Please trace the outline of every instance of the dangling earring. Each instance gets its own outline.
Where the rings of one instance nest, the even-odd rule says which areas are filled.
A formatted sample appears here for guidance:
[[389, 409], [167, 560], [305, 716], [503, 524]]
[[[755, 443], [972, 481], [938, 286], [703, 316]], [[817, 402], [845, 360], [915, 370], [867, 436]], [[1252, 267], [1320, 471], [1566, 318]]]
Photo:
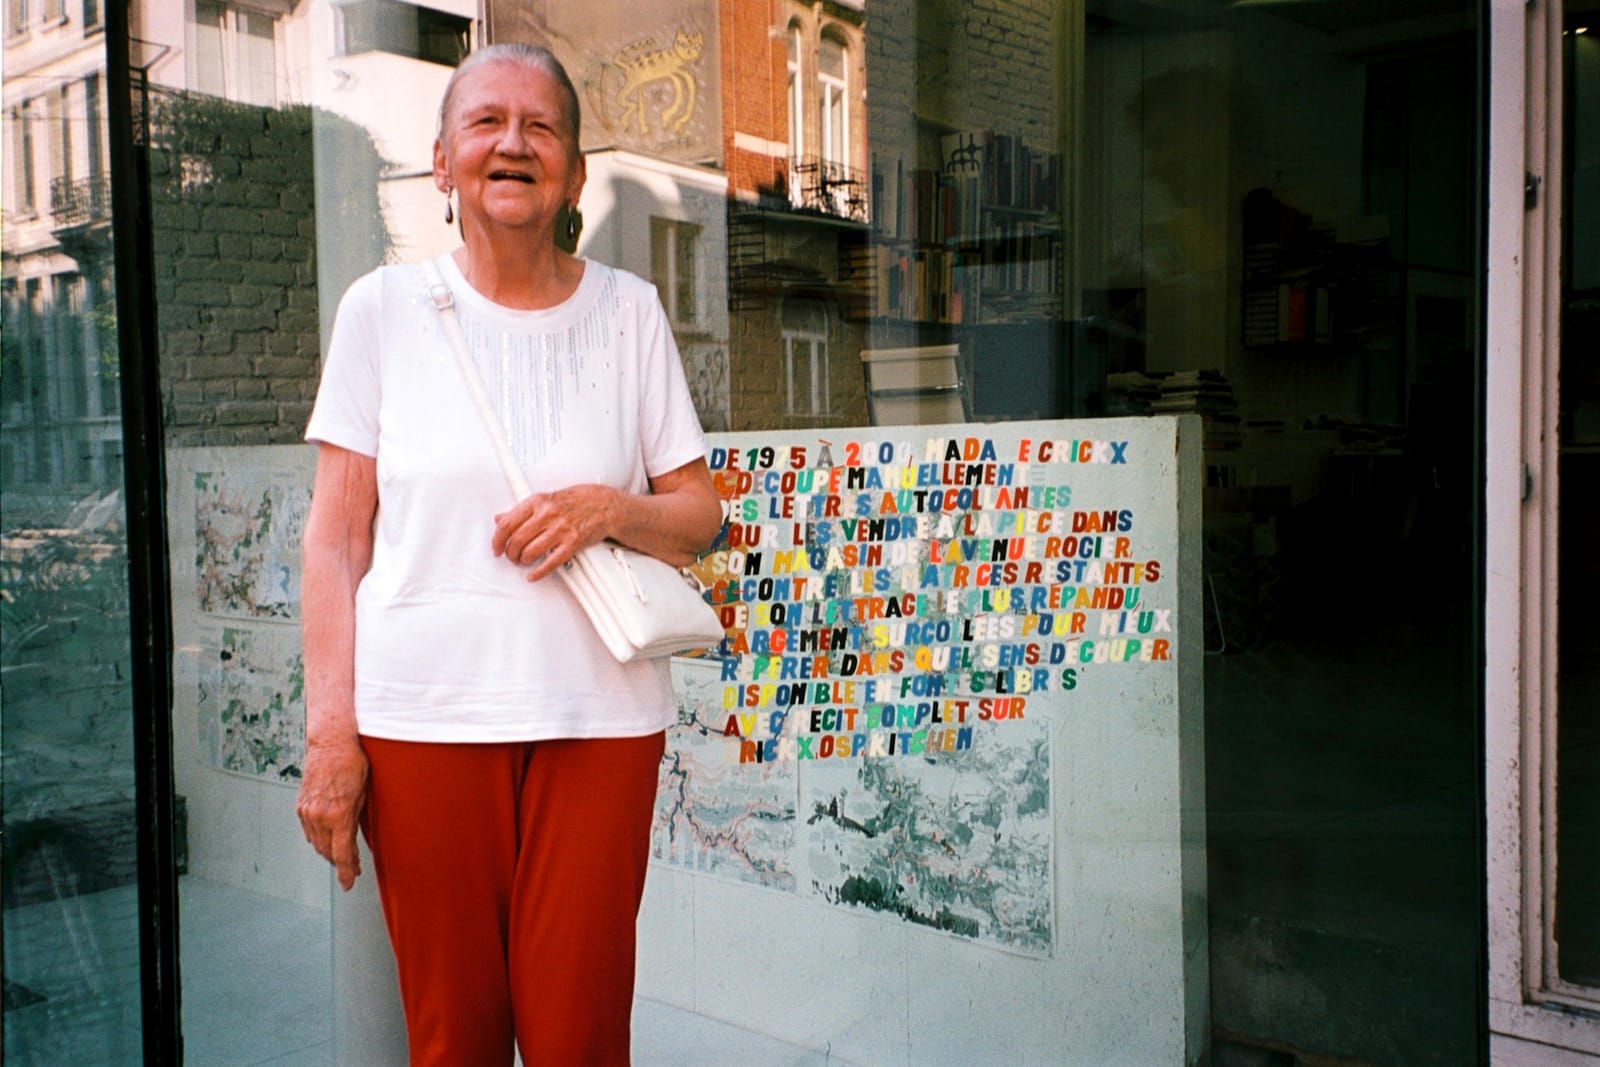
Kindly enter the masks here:
[[453, 224], [455, 218], [453, 208], [451, 197], [453, 190], [447, 189], [445, 193], [445, 205], [444, 220], [447, 225]]
[[569, 242], [575, 242], [578, 235], [578, 213], [575, 204], [569, 204], [566, 231], [566, 235]]

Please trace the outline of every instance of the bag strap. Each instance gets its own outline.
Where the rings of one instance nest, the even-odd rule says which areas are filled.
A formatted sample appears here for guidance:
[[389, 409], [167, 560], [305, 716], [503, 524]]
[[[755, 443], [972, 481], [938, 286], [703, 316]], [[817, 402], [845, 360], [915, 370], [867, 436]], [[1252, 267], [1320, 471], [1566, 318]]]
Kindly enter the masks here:
[[481, 376], [471, 357], [455, 310], [453, 294], [443, 277], [436, 262], [430, 258], [422, 264], [429, 289], [429, 297], [439, 314], [446, 337], [455, 355], [460, 375], [489, 439], [497, 459], [516, 500], [520, 501], [531, 494], [532, 489], [520, 464], [510, 449], [506, 434], [489, 398]]

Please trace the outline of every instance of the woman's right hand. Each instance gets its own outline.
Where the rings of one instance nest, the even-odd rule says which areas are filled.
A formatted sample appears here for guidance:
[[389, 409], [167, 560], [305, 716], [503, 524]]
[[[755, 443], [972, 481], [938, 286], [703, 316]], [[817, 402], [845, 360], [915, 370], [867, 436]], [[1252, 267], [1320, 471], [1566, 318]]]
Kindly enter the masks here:
[[370, 565], [373, 548], [373, 526], [378, 500], [375, 458], [323, 443], [319, 449], [314, 493], [302, 540], [304, 558], [301, 613], [305, 676], [307, 745], [297, 811], [307, 841], [335, 867], [341, 887], [349, 891], [360, 872], [357, 833], [367, 794], [368, 763], [360, 743], [354, 704], [355, 592]]
[[361, 870], [357, 834], [367, 792], [368, 762], [356, 736], [335, 742], [308, 743], [296, 809], [305, 835], [317, 853], [333, 864], [341, 888], [346, 891], [351, 889]]

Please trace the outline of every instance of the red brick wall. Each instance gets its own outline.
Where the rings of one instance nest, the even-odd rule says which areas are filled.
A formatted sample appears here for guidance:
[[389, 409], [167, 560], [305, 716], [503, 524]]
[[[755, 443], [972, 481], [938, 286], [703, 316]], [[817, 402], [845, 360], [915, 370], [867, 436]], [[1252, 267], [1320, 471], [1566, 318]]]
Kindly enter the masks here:
[[727, 161], [730, 194], [737, 196], [774, 188], [783, 179], [784, 159], [734, 146], [736, 132], [777, 144], [785, 143], [787, 132], [786, 66], [781, 14], [782, 0], [721, 0], [724, 157]]

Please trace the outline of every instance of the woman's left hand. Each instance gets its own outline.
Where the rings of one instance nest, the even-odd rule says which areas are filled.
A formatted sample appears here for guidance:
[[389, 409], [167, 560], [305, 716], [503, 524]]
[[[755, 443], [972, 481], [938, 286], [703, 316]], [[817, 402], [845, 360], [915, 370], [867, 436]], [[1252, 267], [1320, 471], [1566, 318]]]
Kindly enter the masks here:
[[553, 572], [582, 548], [609, 539], [678, 566], [688, 565], [713, 541], [722, 523], [721, 507], [704, 458], [698, 458], [675, 469], [650, 477], [648, 493], [635, 494], [598, 484], [577, 485], [552, 493], [531, 495], [497, 517], [492, 543], [494, 553], [522, 566], [529, 566], [528, 580], [535, 581]]
[[528, 581], [535, 581], [551, 573], [581, 549], [605, 539], [614, 527], [619, 491], [605, 485], [592, 484], [569, 487], [552, 493], [536, 493], [522, 500], [509, 510], [497, 516], [492, 542], [493, 553], [520, 565], [529, 566]]

